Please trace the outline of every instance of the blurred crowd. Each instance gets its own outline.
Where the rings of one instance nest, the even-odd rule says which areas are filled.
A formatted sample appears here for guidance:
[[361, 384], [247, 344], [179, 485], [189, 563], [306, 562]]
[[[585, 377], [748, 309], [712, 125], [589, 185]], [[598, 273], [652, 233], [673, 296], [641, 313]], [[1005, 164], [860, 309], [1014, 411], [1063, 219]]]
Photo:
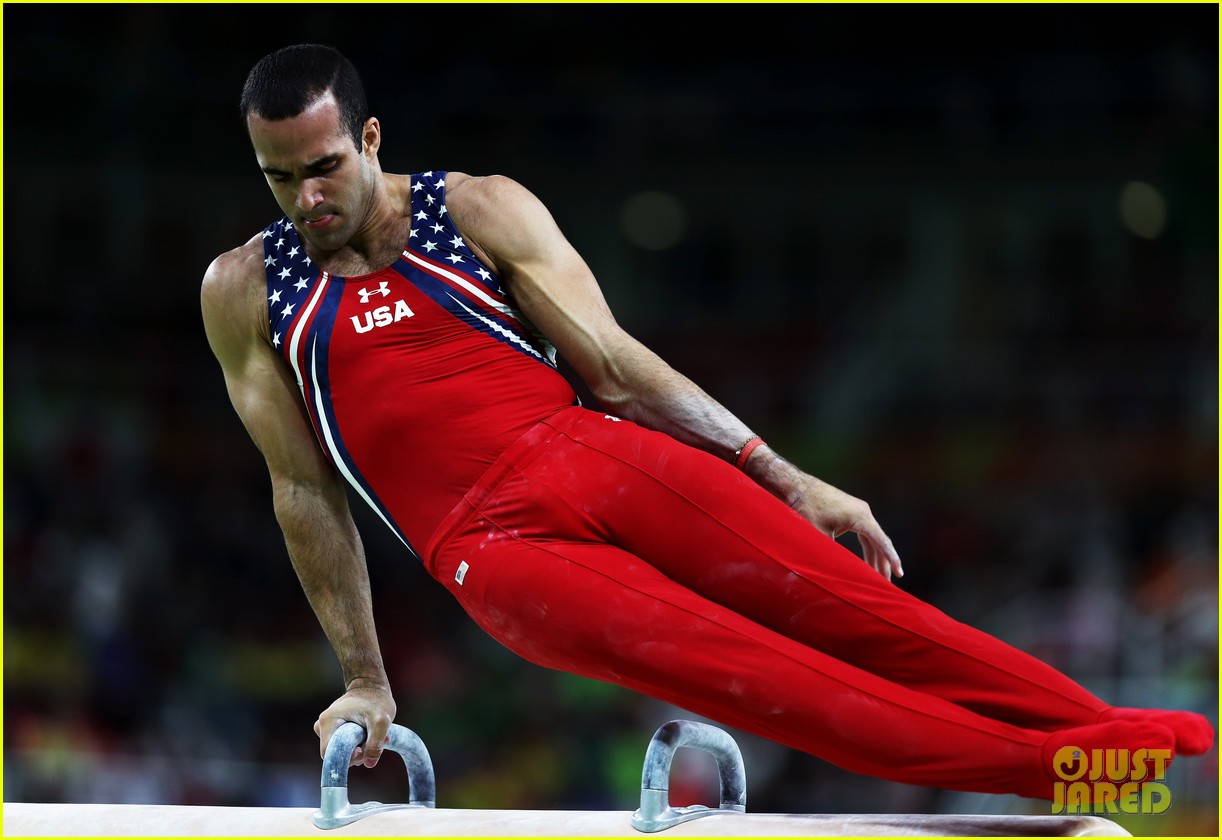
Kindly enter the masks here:
[[[792, 461], [869, 502], [904, 558], [903, 588], [1059, 667], [1112, 703], [1195, 709], [1218, 721], [1217, 56], [1183, 28], [1161, 40], [1074, 46], [1064, 36], [976, 67], [933, 61], [905, 78], [898, 59], [863, 74], [869, 56], [820, 65], [720, 62], [702, 76], [696, 63], [613, 65], [596, 50], [564, 72], [524, 64], [516, 74], [537, 84], [479, 102], [503, 147], [460, 130], [473, 118], [452, 102], [418, 143], [389, 136], [383, 167], [400, 172], [438, 166], [510, 173], [538, 192], [593, 267], [624, 326], [742, 417]], [[36, 161], [9, 176], [4, 359], [4, 796], [5, 800], [316, 806], [319, 797], [315, 717], [341, 690], [337, 664], [296, 582], [271, 511], [267, 472], [229, 405], [198, 316], [198, 283], [210, 258], [257, 230], [273, 215], [230, 109], [246, 67], [276, 43], [252, 41], [220, 67], [207, 137], [227, 135], [229, 158], [188, 171], [174, 156], [150, 158], [155, 175], [139, 174], [149, 138], [120, 120], [98, 160]], [[691, 714], [618, 688], [529, 666], [485, 637], [357, 501], [353, 510], [366, 541], [380, 633], [402, 723], [421, 735], [435, 761], [439, 807], [635, 809], [647, 740], [661, 723]], [[1048, 812], [1045, 803], [907, 787], [858, 776], [731, 729], [743, 750], [752, 812]], [[1134, 834], [1217, 834], [1217, 748], [1172, 766], [1168, 815], [1117, 819]], [[172, 49], [154, 35], [188, 28], [187, 12], [153, 6], [118, 17], [133, 49], [113, 59], [113, 82]], [[28, 26], [28, 50], [84, 44], [84, 29], [7, 8], [6, 23]], [[352, 773], [353, 801], [406, 799], [401, 764]], [[671, 803], [714, 800], [717, 783], [708, 766], [687, 758], [677, 763]], [[144, 114], [168, 87], [151, 79], [90, 108]], [[1166, 219], [1142, 226], [1125, 213], [1125, 188], [1153, 184]], [[9, 100], [16, 111], [80, 83], [54, 68]], [[103, 166], [114, 219], [63, 191]], [[328, 13], [312, 6], [285, 39], [306, 40]], [[10, 147], [33, 149], [30, 128], [10, 124]], [[661, 244], [632, 235], [666, 223], [673, 233]], [[191, 79], [194, 58], [185, 50], [172, 60]], [[666, 203], [634, 201], [645, 190], [662, 191]], [[488, 71], [475, 59], [457, 78]]]

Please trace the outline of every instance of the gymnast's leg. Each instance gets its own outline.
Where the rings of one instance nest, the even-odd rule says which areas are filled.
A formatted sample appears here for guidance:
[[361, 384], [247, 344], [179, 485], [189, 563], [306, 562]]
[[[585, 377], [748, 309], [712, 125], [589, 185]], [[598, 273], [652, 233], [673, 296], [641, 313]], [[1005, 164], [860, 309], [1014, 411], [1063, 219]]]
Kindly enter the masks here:
[[693, 593], [626, 551], [608, 545], [535, 537], [473, 511], [469, 519], [431, 553], [430, 570], [487, 632], [523, 657], [538, 664], [625, 686], [729, 725], [811, 753], [851, 771], [907, 783], [963, 790], [1052, 798], [1052, 757], [1059, 747], [1172, 749], [1174, 737], [1166, 728], [1137, 721], [1101, 724], [1049, 734], [989, 719], [942, 699], [895, 684], [823, 654]]
[[[851, 551], [823, 535], [729, 464], [627, 422], [613, 422], [594, 412], [569, 411], [553, 421], [560, 434], [526, 469], [535, 490], [553, 500], [549, 523], [571, 518], [567, 533], [587, 535], [620, 546], [693, 591], [791, 639], [888, 681], [1024, 728], [1051, 731], [1116, 719], [1153, 721], [1169, 725], [1178, 735], [1178, 748], [1185, 753], [1203, 752], [1213, 744], [1213, 729], [1202, 716], [1187, 712], [1115, 709], [1054, 668], [984, 632], [957, 621], [879, 576]], [[515, 510], [512, 495], [498, 501], [502, 521], [530, 521], [531, 510]]]

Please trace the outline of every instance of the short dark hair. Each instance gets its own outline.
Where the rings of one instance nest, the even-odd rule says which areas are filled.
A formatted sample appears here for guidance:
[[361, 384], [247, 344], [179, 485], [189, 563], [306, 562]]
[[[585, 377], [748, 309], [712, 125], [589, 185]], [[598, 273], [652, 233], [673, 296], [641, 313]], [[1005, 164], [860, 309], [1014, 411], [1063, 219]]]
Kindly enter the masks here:
[[298, 44], [281, 48], [263, 57], [251, 70], [244, 84], [240, 105], [243, 121], [253, 114], [268, 120], [277, 120], [298, 116], [311, 104], [330, 91], [338, 104], [341, 124], [351, 136], [357, 149], [361, 149], [363, 128], [369, 116], [368, 107], [364, 86], [354, 65], [344, 56], [332, 47], [316, 44]]

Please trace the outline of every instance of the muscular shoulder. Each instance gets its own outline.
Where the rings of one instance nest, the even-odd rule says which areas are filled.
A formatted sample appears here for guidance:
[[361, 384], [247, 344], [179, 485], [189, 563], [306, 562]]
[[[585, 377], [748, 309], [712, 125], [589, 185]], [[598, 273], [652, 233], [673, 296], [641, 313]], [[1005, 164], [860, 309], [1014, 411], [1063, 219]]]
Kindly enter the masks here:
[[452, 172], [446, 178], [446, 206], [467, 242], [495, 263], [515, 260], [539, 249], [560, 235], [554, 221], [543, 203], [525, 187], [513, 179], [503, 175], [475, 176]]
[[265, 331], [266, 319], [265, 279], [263, 263], [262, 234], [257, 234], [244, 244], [220, 255], [212, 261], [204, 275], [201, 291], [201, 303], [206, 329], [212, 342], [237, 340], [242, 333], [254, 333], [250, 337], [256, 336]]
[[263, 282], [262, 251], [262, 233], [255, 235], [243, 245], [221, 254], [212, 261], [204, 276], [202, 293], [205, 297], [224, 296], [255, 286]]
[[520, 183], [504, 175], [474, 176], [459, 172], [449, 172], [446, 177], [446, 206], [450, 213], [469, 218], [494, 217], [517, 210], [523, 205], [539, 204], [538, 199]]

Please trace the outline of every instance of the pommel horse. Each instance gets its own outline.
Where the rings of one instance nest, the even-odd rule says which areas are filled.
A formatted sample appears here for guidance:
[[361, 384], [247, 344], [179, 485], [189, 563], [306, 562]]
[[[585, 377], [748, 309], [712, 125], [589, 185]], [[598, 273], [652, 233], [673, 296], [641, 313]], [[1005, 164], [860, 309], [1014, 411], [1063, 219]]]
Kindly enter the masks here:
[[[352, 722], [338, 728], [328, 745], [323, 761], [319, 809], [202, 806], [4, 803], [2, 829], [5, 836], [369, 836], [627, 836], [663, 833], [676, 836], [1007, 836], [1131, 836], [1120, 825], [1098, 816], [1007, 816], [892, 814], [747, 814], [745, 770], [740, 750], [729, 733], [705, 723], [674, 719], [658, 729], [647, 747], [643, 767], [640, 806], [635, 812], [595, 811], [437, 809], [433, 763], [421, 738], [397, 723], [390, 727], [388, 749], [402, 757], [408, 774], [408, 802], [350, 804], [348, 794], [349, 759], [354, 748], [365, 740], [365, 730]], [[683, 746], [708, 753], [716, 760], [720, 783], [720, 805], [673, 807], [669, 802], [669, 778], [674, 753]]]

